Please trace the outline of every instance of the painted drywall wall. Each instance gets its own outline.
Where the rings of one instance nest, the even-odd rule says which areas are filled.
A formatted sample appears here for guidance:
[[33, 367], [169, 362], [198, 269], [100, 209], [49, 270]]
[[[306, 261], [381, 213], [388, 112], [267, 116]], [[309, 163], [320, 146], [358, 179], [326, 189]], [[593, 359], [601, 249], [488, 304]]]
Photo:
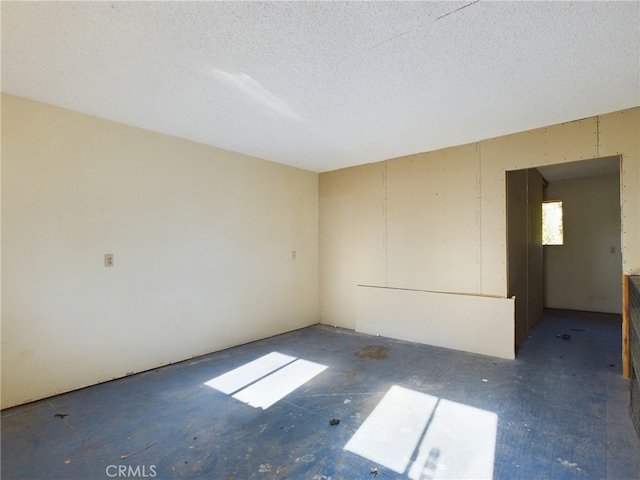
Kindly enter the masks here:
[[[380, 311], [394, 311], [383, 306], [386, 301], [407, 302], [415, 306], [414, 319], [414, 339], [428, 339], [420, 330], [438, 331], [437, 345], [465, 350], [470, 344], [458, 328], [453, 309], [446, 318], [439, 317], [442, 305], [456, 302], [474, 306], [471, 310], [484, 311], [489, 304], [502, 314], [490, 320], [491, 328], [495, 329], [495, 318], [510, 340], [498, 335], [476, 352], [513, 358], [513, 304], [506, 296], [483, 295], [481, 284], [481, 265], [478, 247], [481, 231], [480, 203], [481, 183], [478, 174], [478, 152], [475, 144], [436, 152], [418, 155], [321, 174], [320, 178], [321, 292], [321, 307], [323, 322], [365, 332], [406, 339], [407, 324], [396, 316], [388, 317], [389, 328], [383, 328], [379, 316], [367, 322], [362, 312], [370, 311], [372, 305], [378, 305]], [[366, 295], [356, 293], [363, 287], [391, 287], [395, 291], [391, 294], [379, 288], [368, 289]], [[477, 324], [480, 328], [490, 326], [486, 315]], [[456, 339], [445, 340], [455, 332]], [[454, 251], [455, 255], [442, 255], [448, 251]], [[464, 296], [451, 296], [452, 291]], [[416, 295], [415, 291], [422, 291], [423, 295]]]
[[[623, 162], [622, 187], [622, 246], [624, 273], [640, 273], [640, 108], [626, 110], [482, 141], [472, 144], [320, 174], [320, 302], [322, 323], [355, 329], [358, 304], [358, 285], [390, 287], [438, 292], [445, 295], [451, 292], [468, 294], [475, 297], [494, 296], [507, 300], [506, 171], [622, 154]], [[505, 349], [505, 339], [485, 324], [483, 341], [499, 356]], [[450, 338], [447, 347], [465, 349], [456, 339], [458, 333], [447, 316], [438, 319]], [[512, 332], [509, 349], [513, 349], [513, 316], [501, 323]], [[389, 317], [388, 322], [392, 326], [395, 319]], [[430, 315], [427, 307], [421, 314]]]
[[622, 276], [622, 257], [620, 249], [621, 231], [619, 174], [552, 182], [545, 191], [545, 200], [562, 200], [563, 206], [564, 244], [560, 245], [544, 246], [545, 303], [546, 307], [621, 314], [622, 289], [620, 280]]
[[[513, 358], [512, 333], [512, 321], [515, 302], [511, 299], [504, 299], [496, 297], [452, 294], [444, 294], [437, 292], [380, 287], [358, 286], [356, 330], [365, 333], [438, 346], [449, 347], [451, 343], [451, 330], [456, 331], [456, 344], [458, 349], [483, 354], [509, 358]], [[488, 327], [499, 338], [494, 342], [485, 342], [484, 332]], [[442, 322], [442, 318], [447, 318], [448, 322]], [[502, 347], [503, 351], [497, 350], [498, 346]]]
[[[317, 323], [319, 319], [318, 290], [318, 174], [114, 123], [11, 96], [2, 95], [2, 389], [3, 408]], [[102, 260], [105, 253], [114, 254], [114, 266], [106, 269]]]

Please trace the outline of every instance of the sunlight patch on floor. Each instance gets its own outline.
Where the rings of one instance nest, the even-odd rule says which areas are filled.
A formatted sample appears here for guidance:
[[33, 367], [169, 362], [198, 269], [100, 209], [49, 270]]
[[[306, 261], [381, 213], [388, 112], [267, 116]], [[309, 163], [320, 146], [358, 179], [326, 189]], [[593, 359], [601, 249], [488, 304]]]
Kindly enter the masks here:
[[413, 480], [426, 479], [492, 479], [493, 473], [498, 416], [494, 413], [394, 385], [389, 390], [345, 446], [344, 449], [354, 453], [403, 475], [409, 466], [408, 477]]
[[276, 352], [272, 352], [266, 355], [206, 382], [205, 385], [229, 395], [255, 408], [261, 408], [265, 410], [325, 370], [327, 366]]
[[289, 363], [293, 362], [297, 358], [276, 352], [272, 352], [266, 355], [208, 381], [205, 385], [227, 394], [231, 394], [284, 366]]
[[345, 446], [345, 449], [376, 462], [398, 473], [403, 473], [418, 443], [438, 400], [436, 397], [394, 385], [387, 393]]

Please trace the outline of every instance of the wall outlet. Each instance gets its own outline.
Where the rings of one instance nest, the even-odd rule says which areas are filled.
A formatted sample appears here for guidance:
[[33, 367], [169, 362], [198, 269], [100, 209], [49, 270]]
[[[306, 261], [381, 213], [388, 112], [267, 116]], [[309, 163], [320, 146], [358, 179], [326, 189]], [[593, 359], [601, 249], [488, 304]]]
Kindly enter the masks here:
[[104, 257], [104, 266], [107, 267], [113, 267], [114, 265], [114, 258], [113, 254], [105, 254]]

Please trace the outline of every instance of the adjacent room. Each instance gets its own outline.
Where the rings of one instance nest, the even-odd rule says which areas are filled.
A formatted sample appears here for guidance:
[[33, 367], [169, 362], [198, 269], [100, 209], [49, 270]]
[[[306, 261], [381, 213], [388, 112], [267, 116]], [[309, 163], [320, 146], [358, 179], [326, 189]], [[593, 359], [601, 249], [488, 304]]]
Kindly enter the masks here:
[[1, 473], [7, 480], [140, 478], [275, 479], [640, 479], [640, 2], [488, 2], [458, 2], [1, 2]]

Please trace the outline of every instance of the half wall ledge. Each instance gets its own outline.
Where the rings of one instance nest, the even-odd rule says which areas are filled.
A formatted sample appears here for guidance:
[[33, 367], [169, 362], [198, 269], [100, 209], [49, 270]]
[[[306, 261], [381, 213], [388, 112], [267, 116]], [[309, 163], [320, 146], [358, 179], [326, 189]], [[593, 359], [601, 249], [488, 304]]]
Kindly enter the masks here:
[[515, 359], [514, 338], [514, 312], [515, 298], [450, 292], [442, 292], [369, 285], [358, 285], [356, 320], [356, 331], [364, 333], [464, 351], [509, 359]]

